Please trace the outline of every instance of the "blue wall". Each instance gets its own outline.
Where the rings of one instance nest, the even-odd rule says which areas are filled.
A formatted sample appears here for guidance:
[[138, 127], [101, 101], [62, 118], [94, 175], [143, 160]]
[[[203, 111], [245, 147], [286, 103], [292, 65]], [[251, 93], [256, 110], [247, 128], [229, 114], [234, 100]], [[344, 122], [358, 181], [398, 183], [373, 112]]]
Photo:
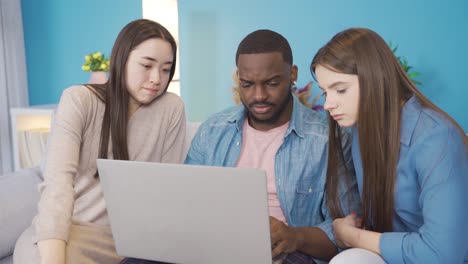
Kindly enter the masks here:
[[233, 104], [231, 98], [232, 74], [235, 70], [235, 52], [241, 39], [250, 32], [260, 28], [267, 28], [280, 32], [289, 40], [293, 50], [295, 63], [299, 66], [298, 86], [304, 85], [311, 80], [309, 65], [316, 51], [337, 32], [349, 27], [367, 27], [377, 31], [384, 39], [399, 44], [398, 54], [406, 57], [415, 70], [423, 73], [417, 79], [423, 83], [420, 89], [432, 100], [451, 115], [468, 131], [468, 94], [465, 80], [468, 75], [468, 55], [466, 43], [468, 42], [468, 0], [455, 0], [447, 2], [420, 0], [409, 1], [405, 0], [382, 1], [362, 0], [348, 1], [344, 0], [326, 1], [243, 0], [233, 1], [201, 0], [179, 0], [181, 74], [182, 96], [186, 103], [189, 120], [202, 120], [211, 114]]
[[31, 105], [57, 103], [64, 88], [75, 84], [86, 83], [89, 79], [89, 74], [81, 70], [85, 55], [99, 50], [109, 56], [118, 33], [127, 23], [142, 16], [142, 11], [141, 1], [129, 0], [82, 0], [78, 1], [46, 0], [41, 1], [33, 0], [21, 0], [28, 76], [29, 98]]
[[[233, 104], [231, 98], [232, 74], [235, 70], [234, 56], [238, 44], [245, 35], [258, 28], [270, 28], [283, 34], [290, 42], [293, 49], [295, 62], [299, 67], [299, 87], [310, 81], [309, 64], [316, 51], [337, 32], [349, 27], [368, 27], [378, 32], [387, 40], [391, 40], [399, 45], [398, 55], [404, 55], [416, 70], [423, 74], [417, 79], [424, 84], [419, 87], [427, 96], [451, 115], [468, 131], [468, 98], [464, 79], [468, 76], [468, 52], [466, 46], [468, 39], [468, 0], [453, 0], [446, 3], [433, 0], [400, 0], [386, 1], [358, 0], [351, 1], [341, 0], [322, 1], [302, 0], [287, 1], [281, 0], [247, 0], [229, 1], [207, 0], [179, 0], [181, 75], [182, 95], [187, 107], [188, 119], [194, 121], [203, 120], [209, 115]], [[74, 1], [52, 0], [22, 0], [30, 99], [31, 104], [56, 103], [62, 90], [67, 86], [88, 81], [89, 74], [81, 71], [84, 54], [98, 50], [109, 54], [117, 33], [128, 21], [141, 17], [141, 0], [86, 0]]]

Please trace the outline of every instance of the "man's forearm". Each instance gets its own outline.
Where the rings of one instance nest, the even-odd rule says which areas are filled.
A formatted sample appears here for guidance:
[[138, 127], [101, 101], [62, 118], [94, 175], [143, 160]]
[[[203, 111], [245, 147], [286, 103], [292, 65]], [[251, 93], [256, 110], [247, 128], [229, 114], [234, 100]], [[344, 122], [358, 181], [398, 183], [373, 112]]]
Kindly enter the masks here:
[[300, 242], [299, 244], [300, 246], [297, 250], [321, 260], [328, 261], [332, 258], [337, 254], [337, 250], [336, 246], [332, 243], [324, 231], [319, 228], [315, 227], [300, 227], [294, 229], [297, 233], [297, 238]]

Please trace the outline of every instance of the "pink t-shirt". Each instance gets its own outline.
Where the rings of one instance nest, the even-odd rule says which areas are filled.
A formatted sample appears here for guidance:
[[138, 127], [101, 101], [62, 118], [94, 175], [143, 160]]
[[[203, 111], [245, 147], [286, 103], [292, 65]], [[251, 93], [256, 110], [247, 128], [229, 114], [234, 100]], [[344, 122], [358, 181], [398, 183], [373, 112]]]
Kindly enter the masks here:
[[267, 177], [268, 202], [270, 215], [285, 223], [286, 221], [278, 200], [275, 182], [275, 156], [281, 144], [283, 143], [284, 135], [287, 129], [289, 122], [279, 127], [277, 127], [267, 131], [260, 131], [251, 127], [246, 118], [243, 128], [243, 139], [241, 151], [237, 166], [243, 168], [256, 168], [265, 170]]

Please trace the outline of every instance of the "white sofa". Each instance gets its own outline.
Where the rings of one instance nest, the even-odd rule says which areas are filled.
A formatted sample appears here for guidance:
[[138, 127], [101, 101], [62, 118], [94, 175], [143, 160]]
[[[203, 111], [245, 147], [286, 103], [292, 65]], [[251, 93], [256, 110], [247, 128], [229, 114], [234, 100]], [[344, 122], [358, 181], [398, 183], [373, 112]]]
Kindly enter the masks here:
[[[17, 240], [22, 233], [31, 223], [32, 219], [37, 212], [37, 204], [39, 197], [37, 186], [42, 180], [42, 176], [39, 167], [36, 168], [26, 169], [7, 174], [0, 176], [0, 264], [9, 264], [13, 263], [12, 256], [15, 244]], [[187, 123], [186, 137], [185, 142], [185, 153], [187, 152], [191, 141], [201, 123]]]

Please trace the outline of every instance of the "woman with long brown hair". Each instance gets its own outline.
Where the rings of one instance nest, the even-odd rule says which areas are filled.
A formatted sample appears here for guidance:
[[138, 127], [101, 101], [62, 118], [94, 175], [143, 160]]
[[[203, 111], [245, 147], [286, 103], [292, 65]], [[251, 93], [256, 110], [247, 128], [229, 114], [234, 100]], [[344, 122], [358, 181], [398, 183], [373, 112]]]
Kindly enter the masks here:
[[[459, 125], [447, 114], [436, 106], [415, 87], [384, 40], [375, 32], [362, 28], [351, 28], [335, 35], [315, 56], [311, 65], [311, 70], [326, 98], [325, 107], [330, 116], [329, 156], [326, 189], [329, 209], [336, 218], [333, 224], [336, 241], [342, 247], [358, 248], [345, 251], [334, 258], [332, 263], [368, 263], [371, 258], [377, 263], [462, 263], [468, 260], [468, 139]], [[353, 137], [352, 154], [362, 205], [361, 215], [343, 216], [337, 194], [338, 183], [346, 179], [338, 178], [337, 165], [342, 163], [340, 131], [343, 127], [350, 128]]]
[[109, 80], [103, 85], [94, 84], [74, 86], [64, 90], [57, 109], [48, 146], [45, 168], [43, 172], [44, 180], [40, 185], [41, 196], [33, 226], [24, 233], [17, 243], [14, 258], [15, 263], [119, 263], [122, 258], [116, 254], [96, 165], [96, 158], [180, 163], [183, 159], [183, 145], [185, 134], [185, 115], [184, 106], [179, 97], [166, 91], [175, 71], [176, 55], [176, 42], [167, 29], [153, 21], [140, 19], [127, 24], [119, 34], [112, 49]]

